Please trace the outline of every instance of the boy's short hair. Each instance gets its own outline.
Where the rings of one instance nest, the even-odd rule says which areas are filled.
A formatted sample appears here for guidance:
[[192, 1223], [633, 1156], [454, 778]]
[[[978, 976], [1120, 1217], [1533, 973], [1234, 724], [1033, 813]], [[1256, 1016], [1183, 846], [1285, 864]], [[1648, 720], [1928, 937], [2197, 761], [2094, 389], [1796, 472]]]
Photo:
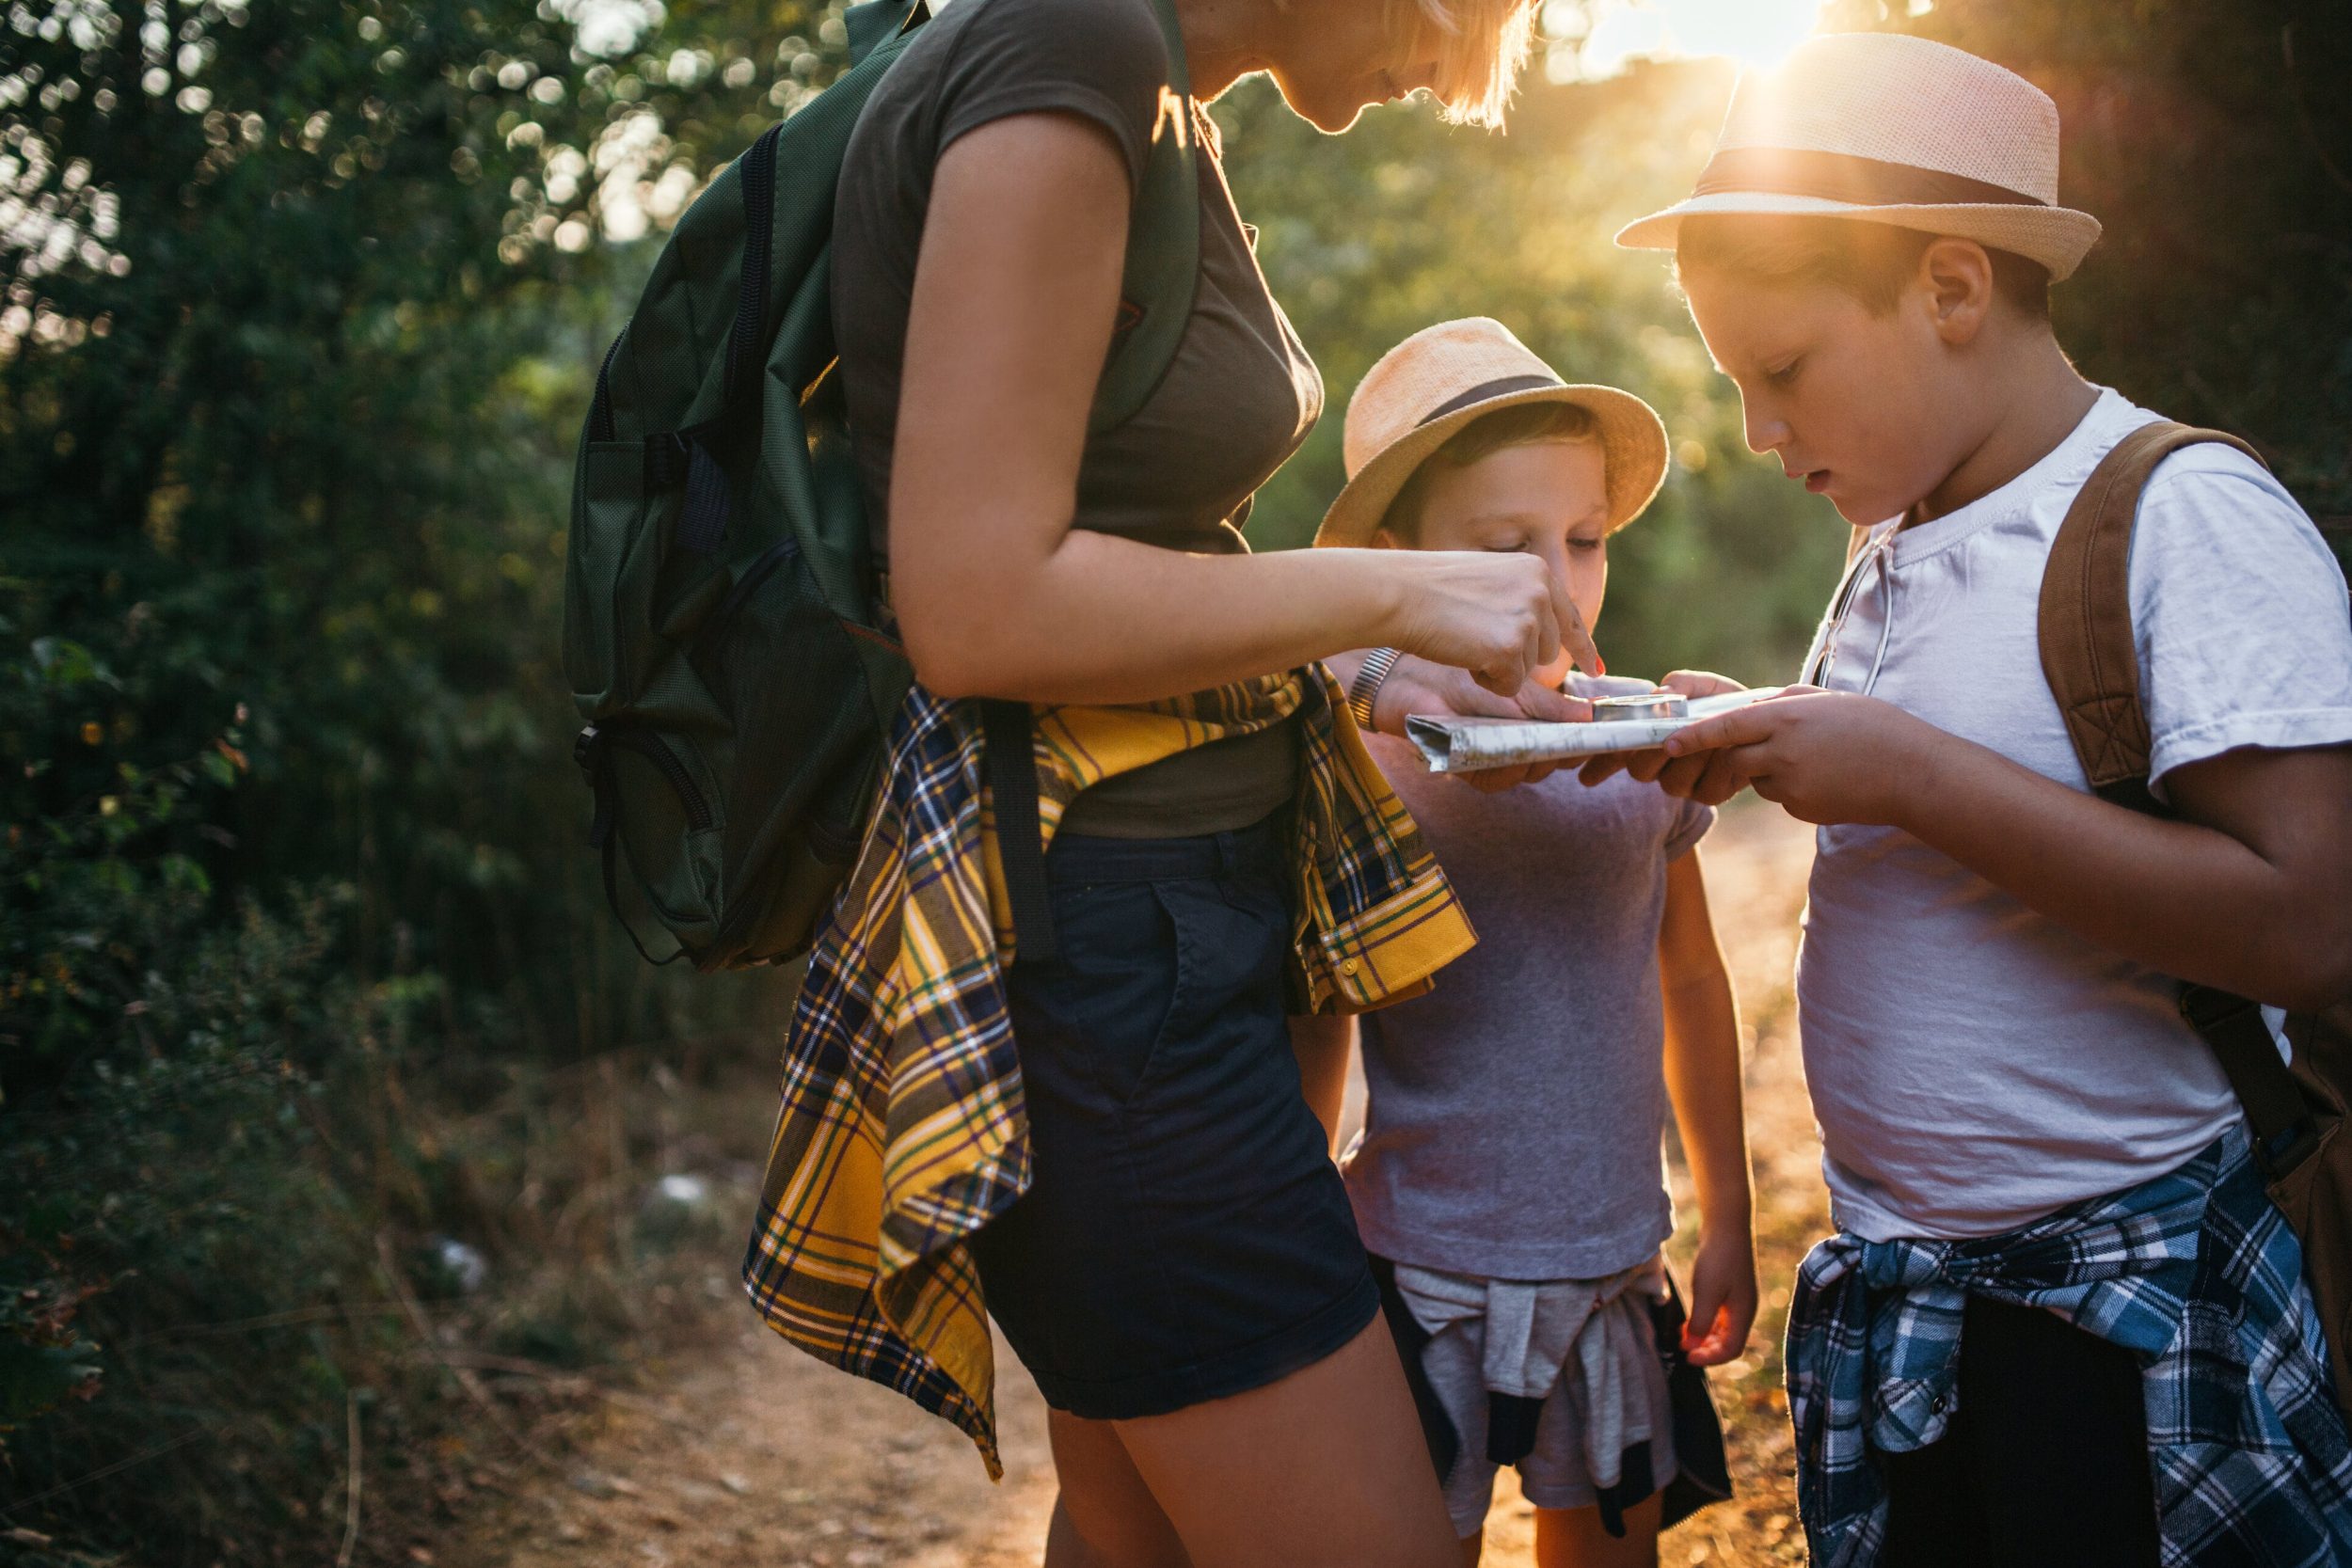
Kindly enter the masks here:
[[[1927, 231], [1855, 219], [1778, 214], [1692, 214], [1684, 216], [1676, 238], [1677, 278], [1697, 266], [1771, 282], [1813, 282], [1835, 288], [1856, 299], [1876, 315], [1891, 311], [1929, 245], [1941, 236]], [[2047, 268], [2020, 255], [1986, 246], [1997, 296], [2034, 322], [2049, 320], [2051, 276]]]
[[1552, 443], [1603, 443], [1600, 423], [1591, 411], [1580, 404], [1563, 402], [1534, 402], [1503, 408], [1470, 421], [1419, 465], [1393, 499], [1381, 525], [1401, 542], [1415, 544], [1431, 471], [1440, 462], [1457, 470], [1506, 448]]

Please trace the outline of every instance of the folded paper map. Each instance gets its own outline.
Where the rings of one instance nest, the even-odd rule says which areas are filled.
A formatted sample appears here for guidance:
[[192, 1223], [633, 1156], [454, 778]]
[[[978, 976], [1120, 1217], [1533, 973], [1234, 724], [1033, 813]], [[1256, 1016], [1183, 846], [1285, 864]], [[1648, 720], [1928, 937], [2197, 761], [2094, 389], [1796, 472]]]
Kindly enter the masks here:
[[1407, 718], [1407, 736], [1432, 772], [1454, 773], [1655, 748], [1675, 732], [1699, 721], [1778, 694], [1780, 688], [1766, 688], [1689, 700], [1686, 717], [1557, 722], [1495, 718], [1415, 715]]

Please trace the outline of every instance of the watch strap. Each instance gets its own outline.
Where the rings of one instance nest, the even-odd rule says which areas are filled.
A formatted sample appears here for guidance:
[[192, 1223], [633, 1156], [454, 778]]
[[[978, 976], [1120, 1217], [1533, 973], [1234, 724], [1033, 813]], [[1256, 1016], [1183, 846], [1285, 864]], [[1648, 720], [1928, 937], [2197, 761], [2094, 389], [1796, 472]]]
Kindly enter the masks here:
[[1374, 731], [1375, 700], [1380, 688], [1402, 655], [1400, 650], [1392, 647], [1382, 647], [1371, 651], [1350, 685], [1347, 694], [1348, 706], [1359, 728], [1368, 734]]

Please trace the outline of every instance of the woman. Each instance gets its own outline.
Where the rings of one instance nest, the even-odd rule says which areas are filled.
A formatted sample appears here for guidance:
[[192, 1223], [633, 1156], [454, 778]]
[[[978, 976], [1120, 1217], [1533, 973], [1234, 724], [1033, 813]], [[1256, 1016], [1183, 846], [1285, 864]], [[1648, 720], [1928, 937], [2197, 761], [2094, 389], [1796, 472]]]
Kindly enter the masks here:
[[[834, 249], [834, 309], [857, 455], [882, 526], [893, 603], [920, 683], [935, 695], [1129, 705], [1261, 678], [1349, 649], [1393, 646], [1511, 693], [1565, 642], [1590, 666], [1591, 647], [1560, 584], [1531, 556], [1359, 550], [1249, 556], [1232, 523], [1320, 414], [1321, 379], [1265, 287], [1223, 182], [1205, 113], [1162, 102], [1168, 53], [1149, 0], [958, 0], [915, 39], [875, 93], [845, 165]], [[989, 1308], [1046, 1394], [1060, 1491], [1046, 1554], [1051, 1567], [1339, 1563], [1438, 1568], [1456, 1550], [1350, 1216], [1285, 1042], [1280, 970], [1296, 918], [1285, 904], [1283, 821], [1303, 785], [1300, 717], [1260, 723], [1089, 787], [1068, 805], [1047, 860], [1059, 955], [1014, 963], [1005, 977], [1035, 1166], [1027, 1195], [971, 1239]], [[1337, 134], [1371, 104], [1429, 87], [1462, 119], [1497, 120], [1530, 30], [1520, 0], [1174, 0], [1191, 81], [1203, 101], [1264, 70], [1298, 114]], [[1162, 113], [1188, 114], [1202, 153], [1200, 290], [1173, 365], [1140, 415], [1089, 438], [1088, 414], [1112, 338], [1133, 191]]]

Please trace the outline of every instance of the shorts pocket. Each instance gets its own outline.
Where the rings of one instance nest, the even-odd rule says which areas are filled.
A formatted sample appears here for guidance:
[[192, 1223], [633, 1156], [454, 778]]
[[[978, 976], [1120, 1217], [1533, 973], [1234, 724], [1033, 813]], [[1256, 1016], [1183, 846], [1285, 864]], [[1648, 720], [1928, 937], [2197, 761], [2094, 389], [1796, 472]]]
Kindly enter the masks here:
[[1168, 1006], [1130, 1098], [1170, 1084], [1212, 1063], [1226, 1070], [1244, 1065], [1223, 1059], [1249, 1052], [1264, 1031], [1252, 1025], [1265, 1014], [1279, 1021], [1282, 1007], [1281, 961], [1285, 915], [1279, 895], [1268, 889], [1262, 898], [1252, 885], [1208, 879], [1188, 879], [1152, 883], [1152, 889], [1174, 939], [1176, 978]]
[[[1057, 958], [1037, 966], [1028, 992], [1033, 1006], [1052, 1020], [1053, 1049], [1071, 1076], [1090, 1085], [1107, 1111], [1123, 1107], [1143, 1085], [1161, 1042], [1180, 1020], [1185, 986], [1182, 935], [1151, 881], [1136, 880], [1057, 884], [1052, 895], [1059, 953]], [[1045, 1044], [1032, 1037], [1022, 1041], [1025, 1053]]]
[[1262, 1013], [1279, 1021], [1282, 1007], [1281, 960], [1288, 917], [1279, 891], [1258, 879], [1189, 878], [1059, 883], [1052, 891], [1060, 954], [1048, 963], [1015, 966], [1033, 1024], [1045, 1025], [1022, 1038], [1024, 1054], [1049, 1049], [1071, 1078], [1089, 1085], [1101, 1109], [1122, 1111], [1154, 1089], [1222, 1056], [1250, 1050], [1249, 1042], [1264, 1031], [1248, 1026]]

